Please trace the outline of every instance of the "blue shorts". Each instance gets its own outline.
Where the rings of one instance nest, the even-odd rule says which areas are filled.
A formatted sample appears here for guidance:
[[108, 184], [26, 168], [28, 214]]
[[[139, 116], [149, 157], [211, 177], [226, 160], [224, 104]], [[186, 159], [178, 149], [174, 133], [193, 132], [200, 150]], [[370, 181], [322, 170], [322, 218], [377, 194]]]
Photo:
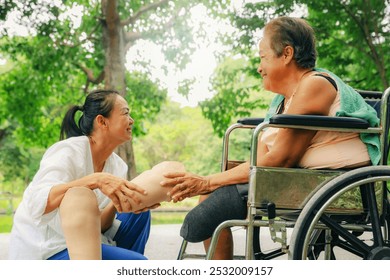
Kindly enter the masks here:
[[[148, 240], [150, 232], [150, 211], [149, 211], [138, 214], [128, 213], [118, 213], [116, 218], [121, 221], [121, 223], [116, 234], [113, 239], [118, 245], [114, 246], [102, 244], [102, 260], [146, 260], [147, 258], [143, 255], [147, 240]], [[48, 258], [48, 260], [69, 260], [68, 250], [66, 249]]]

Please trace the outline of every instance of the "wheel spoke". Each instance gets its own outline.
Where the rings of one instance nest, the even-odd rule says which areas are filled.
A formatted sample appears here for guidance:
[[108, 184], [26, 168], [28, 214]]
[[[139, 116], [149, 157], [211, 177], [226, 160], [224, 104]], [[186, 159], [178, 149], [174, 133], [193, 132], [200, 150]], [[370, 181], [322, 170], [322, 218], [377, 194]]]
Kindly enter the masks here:
[[[389, 227], [390, 221], [390, 210], [386, 182], [390, 182], [390, 168], [381, 166], [371, 166], [349, 171], [329, 181], [313, 194], [306, 203], [297, 220], [291, 239], [291, 247], [289, 259], [322, 259], [322, 253], [325, 259], [332, 259], [340, 253], [340, 257], [355, 257], [363, 259], [386, 259], [390, 255], [389, 242], [390, 231]], [[350, 203], [358, 203], [351, 208], [352, 212], [337, 212], [339, 201], [347, 211]], [[318, 235], [317, 230], [332, 230], [331, 239], [327, 236], [323, 239]], [[379, 201], [378, 192], [378, 187], [382, 187], [384, 191]], [[358, 195], [360, 189], [361, 201]]]
[[320, 221], [324, 223], [327, 226], [333, 231], [334, 231], [352, 245], [353, 247], [358, 248], [362, 251], [363, 251], [363, 254], [367, 254], [371, 251], [370, 247], [351, 233], [345, 229], [336, 222], [326, 215], [322, 215], [320, 219]]
[[378, 210], [377, 203], [375, 195], [375, 190], [374, 185], [370, 185], [370, 186], [366, 188], [368, 201], [368, 206], [371, 220], [373, 235], [374, 242], [374, 246], [383, 246], [384, 243], [382, 233]]
[[352, 246], [347, 242], [340, 240], [339, 241], [337, 245], [337, 246], [353, 254], [362, 258], [366, 257], [364, 256], [366, 255], [362, 254], [363, 253]]
[[310, 243], [312, 248], [308, 254], [308, 258], [311, 259], [315, 260], [318, 259], [319, 254], [323, 251], [323, 247], [325, 244], [325, 240], [323, 236], [323, 230], [315, 230], [311, 238], [311, 239]]

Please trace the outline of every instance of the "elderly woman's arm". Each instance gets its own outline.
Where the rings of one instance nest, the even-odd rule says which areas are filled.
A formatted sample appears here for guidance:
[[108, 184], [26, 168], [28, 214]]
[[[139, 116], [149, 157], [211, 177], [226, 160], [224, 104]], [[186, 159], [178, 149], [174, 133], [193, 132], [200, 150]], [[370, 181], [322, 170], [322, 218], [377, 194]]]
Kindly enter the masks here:
[[[168, 186], [172, 187], [170, 194], [174, 202], [182, 200], [186, 198], [201, 194], [207, 194], [223, 186], [248, 182], [249, 176], [249, 163], [246, 162], [238, 166], [223, 172], [207, 176], [201, 176], [185, 172], [179, 172], [169, 173], [165, 175], [166, 179], [161, 182], [161, 186]], [[271, 150], [268, 150], [264, 144], [259, 141], [258, 150], [257, 166], [280, 167], [292, 167], [297, 165], [309, 146], [312, 139], [316, 132], [314, 131], [299, 129], [279, 129], [275, 142]], [[325, 79], [318, 77], [309, 77], [302, 81], [286, 113], [291, 114], [300, 114], [327, 115], [336, 95], [336, 90]]]
[[[229, 170], [207, 176], [201, 176], [187, 172], [172, 172], [165, 174], [165, 178], [161, 183], [162, 186], [168, 187], [172, 187], [169, 194], [174, 202], [180, 201], [188, 197], [196, 196], [196, 195], [209, 193], [223, 186], [248, 182], [249, 178], [249, 162], [245, 162]], [[261, 157], [268, 151], [265, 145], [259, 142], [258, 151], [258, 156]]]
[[[266, 153], [262, 157], [258, 157], [257, 166], [292, 167], [297, 165], [309, 146], [317, 131], [315, 131], [300, 129], [287, 129], [281, 128], [278, 132], [272, 149]], [[328, 115], [331, 106], [337, 94], [334, 88], [326, 79], [315, 76], [310, 76], [303, 80], [302, 81], [294, 96], [292, 97], [290, 105], [285, 114], [308, 115]]]

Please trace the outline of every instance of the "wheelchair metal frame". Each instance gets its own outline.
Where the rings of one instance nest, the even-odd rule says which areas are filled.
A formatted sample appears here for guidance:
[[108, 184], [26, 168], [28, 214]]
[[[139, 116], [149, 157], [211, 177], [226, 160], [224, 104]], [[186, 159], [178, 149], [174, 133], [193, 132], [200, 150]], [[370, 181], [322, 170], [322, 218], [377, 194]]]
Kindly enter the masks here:
[[[325, 225], [319, 225], [319, 213], [316, 217], [306, 218], [313, 207], [320, 210], [326, 206], [314, 206], [316, 199], [321, 201], [321, 194], [317, 195], [324, 184], [326, 189], [339, 188], [345, 188], [334, 192], [331, 197], [333, 199], [343, 192], [357, 184], [369, 184], [376, 180], [390, 180], [390, 167], [389, 172], [381, 170], [387, 165], [389, 147], [388, 143], [389, 131], [389, 115], [390, 87], [380, 97], [380, 118], [381, 122], [379, 127], [356, 128], [348, 124], [337, 127], [331, 127], [326, 124], [326, 117], [321, 117], [323, 122], [308, 124], [299, 120], [295, 123], [282, 120], [282, 125], [275, 121], [264, 122], [260, 119], [248, 119], [230, 126], [225, 133], [223, 142], [222, 165], [222, 171], [227, 170], [229, 163], [229, 139], [232, 132], [237, 129], [253, 129], [251, 148], [248, 205], [248, 212], [246, 220], [229, 220], [222, 223], [216, 228], [212, 237], [209, 249], [206, 255], [206, 259], [212, 259], [220, 233], [223, 229], [238, 226], [246, 228], [245, 259], [271, 259], [287, 253], [291, 259], [297, 258], [289, 250], [286, 233], [287, 229], [292, 228], [294, 232], [297, 222], [307, 224], [306, 228], [313, 232], [316, 227], [326, 229]], [[268, 127], [287, 128], [344, 132], [367, 133], [379, 134], [382, 154], [381, 161], [379, 167], [368, 167], [358, 168], [351, 172], [353, 176], [359, 177], [359, 169], [364, 174], [368, 174], [372, 171], [378, 173], [376, 179], [360, 178], [346, 187], [342, 186], [343, 181], [348, 180], [349, 172], [342, 171], [343, 175], [338, 171], [331, 171], [329, 175], [329, 183], [325, 182], [312, 191], [304, 203], [297, 209], [280, 209], [272, 203], [265, 206], [256, 201], [258, 167], [256, 166], [257, 158], [257, 140], [261, 132]], [[260, 249], [259, 244], [253, 246], [261, 227], [268, 227], [273, 241], [281, 244], [281, 248], [265, 255]], [[389, 244], [381, 244], [381, 252], [374, 252], [375, 257], [390, 254]], [[364, 231], [364, 226], [351, 224], [344, 227], [350, 230]], [[274, 219], [293, 212], [299, 219]], [[186, 241], [184, 241], [179, 254], [178, 259], [185, 257]], [[369, 91], [358, 91], [367, 98], [375, 98], [375, 94]], [[324, 249], [325, 258], [332, 258], [332, 251]], [[294, 168], [292, 172], [308, 172], [305, 169]], [[330, 238], [331, 230], [325, 230], [325, 238]], [[355, 242], [356, 246], [363, 246], [362, 250], [372, 250]], [[308, 236], [303, 244], [297, 246], [307, 246]], [[389, 203], [386, 192], [384, 195], [386, 200], [387, 208]], [[257, 219], [262, 216], [267, 216], [268, 220]], [[333, 187], [333, 181], [341, 187]], [[310, 170], [310, 172], [324, 172], [316, 170]], [[329, 206], [325, 199], [324, 205]], [[256, 229], [257, 234], [253, 234]], [[301, 116], [292, 116], [296, 118]]]

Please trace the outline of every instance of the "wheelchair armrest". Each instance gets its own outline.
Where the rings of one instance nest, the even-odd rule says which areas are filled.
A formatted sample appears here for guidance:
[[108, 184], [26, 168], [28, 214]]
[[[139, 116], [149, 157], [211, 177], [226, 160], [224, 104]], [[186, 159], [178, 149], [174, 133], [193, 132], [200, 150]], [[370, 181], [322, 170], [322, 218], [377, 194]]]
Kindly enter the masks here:
[[314, 115], [298, 115], [278, 114], [280, 115], [275, 115], [271, 118], [269, 122], [270, 124], [285, 125], [293, 125], [318, 127], [337, 128], [365, 129], [369, 128], [369, 124], [368, 121], [362, 119], [351, 117], [333, 117]]
[[242, 118], [238, 120], [237, 119], [237, 123], [239, 123], [245, 125], [252, 125], [256, 126], [264, 121], [264, 118]]

